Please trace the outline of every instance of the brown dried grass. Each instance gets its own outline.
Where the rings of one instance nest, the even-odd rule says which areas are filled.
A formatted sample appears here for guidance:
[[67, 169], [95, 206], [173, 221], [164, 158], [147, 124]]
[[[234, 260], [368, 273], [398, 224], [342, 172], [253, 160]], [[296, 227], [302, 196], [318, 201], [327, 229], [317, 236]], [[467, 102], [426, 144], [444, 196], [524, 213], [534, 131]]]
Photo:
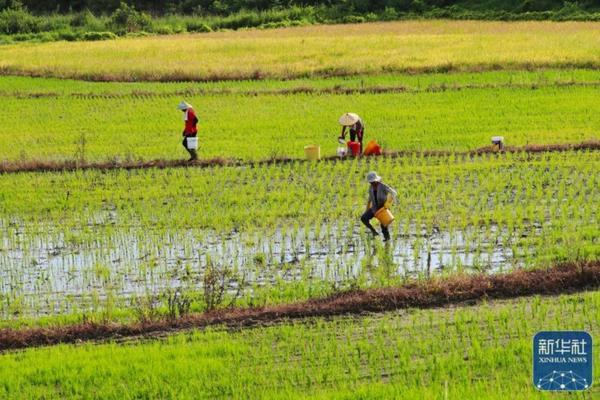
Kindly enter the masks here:
[[520, 270], [504, 274], [492, 275], [458, 275], [448, 278], [433, 279], [425, 282], [415, 282], [396, 287], [352, 291], [335, 294], [328, 297], [297, 303], [255, 308], [234, 308], [190, 315], [179, 319], [127, 324], [107, 323], [83, 323], [74, 325], [39, 328], [13, 329], [0, 329], [0, 351], [30, 347], [95, 340], [114, 340], [130, 337], [153, 336], [191, 328], [201, 328], [213, 325], [223, 325], [233, 328], [237, 328], [274, 323], [291, 319], [377, 312], [408, 308], [431, 308], [476, 301], [484, 299], [502, 299], [533, 295], [555, 295], [600, 287], [600, 260], [585, 262], [564, 263], [548, 269]]
[[[146, 161], [128, 161], [116, 162], [112, 161], [98, 162], [84, 162], [76, 160], [50, 161], [39, 160], [21, 161], [6, 161], [0, 162], [0, 174], [35, 172], [63, 172], [79, 170], [109, 170], [120, 169], [131, 170], [136, 169], [192, 167], [205, 168], [219, 166], [247, 166], [282, 164], [293, 162], [303, 162], [307, 160], [288, 157], [275, 157], [260, 161], [246, 161], [219, 157], [191, 162], [183, 160], [170, 160], [158, 159]], [[600, 140], [591, 140], [578, 143], [548, 144], [531, 144], [523, 146], [507, 146], [500, 152], [491, 146], [487, 146], [467, 151], [434, 150], [412, 151], [384, 151], [384, 157], [403, 157], [415, 155], [427, 157], [440, 157], [452, 155], [470, 157], [486, 154], [555, 152], [590, 150], [595, 151], [600, 149]], [[322, 161], [338, 161], [342, 162], [351, 158], [340, 159], [336, 156], [322, 157]]]
[[83, 79], [93, 81], [220, 81], [225, 80], [346, 76], [360, 74], [379, 74], [383, 72], [421, 73], [458, 71], [529, 70], [548, 68], [598, 68], [600, 64], [597, 36], [600, 28], [596, 22], [562, 22], [442, 21], [428, 20], [361, 24], [323, 25], [267, 30], [249, 30], [122, 39], [114, 41], [84, 42], [58, 42], [24, 45], [12, 44], [0, 46], [0, 75], [17, 75]]
[[253, 90], [222, 88], [206, 89], [191, 89], [177, 90], [170, 92], [159, 92], [144, 90], [136, 90], [129, 92], [114, 92], [92, 93], [76, 92], [66, 95], [56, 92], [40, 92], [0, 91], [0, 97], [8, 97], [20, 99], [55, 98], [68, 96], [79, 99], [111, 99], [142, 98], [169, 98], [173, 96], [182, 96], [186, 97], [215, 95], [222, 96], [232, 95], [237, 96], [272, 96], [306, 94], [318, 96], [323, 95], [344, 95], [367, 94], [439, 92], [468, 90], [473, 89], [537, 89], [547, 87], [600, 87], [600, 82], [590, 81], [556, 81], [552, 82], [512, 83], [453, 84], [433, 84], [423, 88], [405, 86], [401, 85], [377, 85], [361, 87], [346, 87], [339, 85], [323, 88], [308, 86], [298, 86], [286, 88]]

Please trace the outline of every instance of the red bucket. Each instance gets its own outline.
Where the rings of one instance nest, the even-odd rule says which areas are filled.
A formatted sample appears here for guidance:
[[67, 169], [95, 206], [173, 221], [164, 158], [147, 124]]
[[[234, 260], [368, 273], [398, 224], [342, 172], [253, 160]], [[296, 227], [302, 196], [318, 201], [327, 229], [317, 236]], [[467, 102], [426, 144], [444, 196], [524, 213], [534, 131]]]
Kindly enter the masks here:
[[352, 155], [355, 156], [360, 155], [360, 142], [350, 141], [347, 143], [347, 145], [350, 150]]

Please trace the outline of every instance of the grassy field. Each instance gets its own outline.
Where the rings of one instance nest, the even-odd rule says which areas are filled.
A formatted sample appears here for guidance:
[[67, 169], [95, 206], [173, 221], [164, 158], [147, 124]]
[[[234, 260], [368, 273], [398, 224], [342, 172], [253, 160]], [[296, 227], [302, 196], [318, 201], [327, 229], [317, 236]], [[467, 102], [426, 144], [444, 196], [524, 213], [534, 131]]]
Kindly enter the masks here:
[[[555, 398], [534, 389], [531, 380], [531, 345], [533, 335], [540, 330], [582, 329], [596, 336], [600, 333], [600, 291], [574, 295], [528, 298], [512, 301], [494, 302], [468, 307], [404, 311], [356, 318], [315, 319], [266, 327], [229, 331], [216, 328], [179, 334], [164, 339], [102, 344], [66, 345], [0, 354], [0, 396], [5, 399], [48, 399], [71, 398], [87, 399], [222, 398], [306, 398], [371, 399], [376, 398], [485, 399], [508, 398], [516, 399]], [[564, 396], [570, 398], [593, 398], [600, 393], [599, 385], [595, 385], [584, 395]], [[594, 363], [600, 362], [600, 353], [595, 345]], [[597, 367], [594, 371], [596, 381], [600, 376]]]
[[0, 46], [0, 70], [7, 74], [84, 78], [94, 80], [209, 80], [263, 78], [290, 78], [317, 75], [349, 75], [361, 73], [375, 74], [393, 71], [433, 71], [502, 69], [552, 67], [597, 67], [600, 63], [600, 28], [598, 23], [574, 22], [555, 23], [545, 22], [411, 21], [399, 22], [347, 25], [316, 26], [262, 31], [258, 30], [144, 38], [86, 43], [61, 42], [38, 44], [21, 44]]
[[[476, 75], [470, 74], [366, 77], [362, 78], [283, 82], [267, 81], [264, 85], [253, 82], [209, 84], [131, 84], [66, 82], [63, 87], [57, 80], [1, 78], [0, 103], [4, 111], [0, 117], [0, 139], [5, 144], [0, 161], [11, 162], [19, 161], [81, 159], [96, 161], [179, 159], [187, 156], [180, 143], [181, 116], [175, 107], [183, 97], [196, 106], [200, 119], [200, 153], [203, 158], [221, 157], [248, 160], [266, 159], [275, 156], [303, 157], [303, 146], [314, 143], [321, 144], [323, 155], [335, 155], [340, 128], [336, 119], [345, 111], [358, 112], [366, 122], [367, 140], [375, 138], [388, 150], [417, 150], [434, 149], [467, 150], [489, 145], [491, 136], [503, 135], [509, 145], [579, 142], [600, 137], [600, 115], [594, 112], [600, 92], [600, 75], [597, 71], [570, 70], [534, 73], [522, 72], [498, 72]], [[347, 95], [342, 89], [367, 91]]]
[[[0, 276], [5, 284], [0, 310], [9, 319], [48, 314], [77, 313], [90, 308], [99, 311], [131, 306], [131, 297], [160, 296], [174, 288], [190, 293], [202, 289], [207, 270], [227, 271], [227, 292], [238, 295], [237, 304], [259, 304], [300, 300], [354, 286], [364, 287], [393, 285], [409, 278], [425, 278], [431, 274], [486, 271], [490, 273], [524, 267], [541, 267], [568, 260], [595, 259], [600, 255], [598, 212], [600, 159], [597, 152], [569, 152], [559, 153], [487, 155], [472, 158], [463, 156], [381, 158], [359, 161], [309, 163], [304, 162], [276, 165], [153, 170], [10, 174], [0, 179], [0, 266]], [[392, 228], [394, 239], [386, 249], [372, 242], [357, 219], [365, 208], [367, 189], [364, 177], [368, 170], [376, 170], [400, 193], [393, 210], [397, 218]], [[205, 307], [200, 299], [197, 309]]]
[[[591, 143], [584, 149], [568, 145], [600, 141], [600, 23], [409, 21], [402, 22], [135, 38], [101, 42], [0, 44], [0, 245], [0, 321], [1, 335], [26, 326], [63, 329], [65, 324], [163, 322], [209, 310], [218, 313], [332, 296], [351, 290], [417, 284], [431, 290], [437, 279], [538, 268], [548, 277], [547, 267], [568, 262], [579, 275], [584, 261], [600, 260], [600, 152]], [[600, 335], [600, 291], [591, 292], [421, 311], [413, 309], [358, 317], [314, 318], [241, 329], [218, 327], [132, 341], [55, 346], [0, 354], [0, 399], [310, 398], [428, 398], [437, 399], [548, 398], [531, 385], [531, 338], [538, 330], [581, 329]], [[323, 157], [335, 155], [340, 128], [336, 118], [348, 111], [357, 112], [366, 121], [366, 140], [375, 139], [395, 156], [304, 162], [303, 146], [319, 143]], [[375, 170], [398, 192], [389, 244], [370, 236], [359, 220], [367, 199], [366, 172]], [[200, 118], [200, 156], [208, 163], [172, 167], [187, 156], [181, 144], [182, 114], [175, 108], [182, 98], [194, 104]], [[508, 146], [560, 144], [549, 151], [466, 152], [488, 146], [494, 135], [503, 135]], [[75, 166], [76, 170], [42, 170], [46, 166]], [[599, 393], [597, 383], [587, 394], [573, 398], [592, 398]], [[556, 287], [576, 289], [563, 280], [552, 281]]]

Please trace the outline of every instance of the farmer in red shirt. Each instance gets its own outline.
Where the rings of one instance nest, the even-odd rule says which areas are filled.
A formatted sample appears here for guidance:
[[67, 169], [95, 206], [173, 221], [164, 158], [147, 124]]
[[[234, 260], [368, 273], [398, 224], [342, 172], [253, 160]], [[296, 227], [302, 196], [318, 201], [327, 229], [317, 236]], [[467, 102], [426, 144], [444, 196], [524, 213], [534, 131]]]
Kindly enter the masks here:
[[[193, 108], [189, 103], [183, 101], [178, 105], [178, 109], [183, 112], [183, 120], [185, 121], [185, 125], [183, 133], [184, 138], [182, 143], [190, 155], [190, 159], [187, 161], [193, 161], [198, 159], [197, 152], [197, 134], [198, 130], [197, 127], [198, 119]], [[195, 138], [192, 140], [187, 141], [190, 138]]]

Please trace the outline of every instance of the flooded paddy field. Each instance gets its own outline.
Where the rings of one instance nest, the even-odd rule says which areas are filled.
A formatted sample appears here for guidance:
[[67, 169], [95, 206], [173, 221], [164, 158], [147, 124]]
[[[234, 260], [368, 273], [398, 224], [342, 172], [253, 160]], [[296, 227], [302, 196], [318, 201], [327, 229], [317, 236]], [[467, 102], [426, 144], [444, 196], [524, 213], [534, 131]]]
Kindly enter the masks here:
[[[100, 309], [110, 302], [129, 304], [142, 297], [157, 299], [175, 293], [203, 293], [208, 278], [216, 273], [223, 296], [258, 305], [274, 297], [287, 300], [335, 289], [389, 285], [395, 282], [458, 273], [497, 273], [519, 268], [550, 265], [555, 261], [591, 257], [598, 253], [598, 173], [599, 159], [596, 152], [487, 155], [467, 158], [454, 156], [386, 158], [356, 162], [293, 163], [282, 166], [251, 166], [199, 169], [21, 174], [5, 175], [4, 202], [0, 222], [0, 309], [5, 317], [47, 315]], [[385, 244], [370, 235], [359, 219], [365, 205], [367, 188], [363, 173], [374, 168], [398, 191], [391, 242]], [[35, 207], [24, 206], [20, 197], [35, 190]]]
[[[307, 234], [302, 231], [284, 236], [279, 232], [270, 237], [246, 235], [238, 233], [223, 235], [188, 232], [156, 237], [152, 235], [136, 238], [136, 232], [119, 232], [103, 241], [78, 245], [68, 243], [62, 238], [39, 237], [34, 239], [39, 245], [35, 247], [10, 248], [6, 246], [0, 256], [1, 291], [23, 297], [25, 308], [42, 313], [54, 313], [63, 309], [88, 303], [92, 293], [100, 299], [105, 299], [108, 292], [123, 297], [157, 294], [169, 289], [193, 289], [201, 290], [205, 266], [210, 263], [221, 269], [235, 271], [227, 282], [227, 290], [235, 293], [242, 285], [245, 290], [277, 284], [279, 280], [290, 282], [306, 277], [342, 286], [360, 278], [370, 282], [372, 269], [385, 268], [388, 274], [402, 278], [420, 277], [453, 272], [500, 272], [525, 265], [527, 251], [521, 247], [515, 249], [511, 243], [518, 243], [524, 233], [497, 232], [498, 226], [472, 228], [465, 232], [429, 232], [399, 225], [393, 232], [396, 236], [390, 244], [381, 245], [356, 224], [352, 230], [345, 228], [340, 236], [333, 235], [317, 237], [314, 231]], [[533, 227], [532, 235], [539, 237], [541, 229]]]

